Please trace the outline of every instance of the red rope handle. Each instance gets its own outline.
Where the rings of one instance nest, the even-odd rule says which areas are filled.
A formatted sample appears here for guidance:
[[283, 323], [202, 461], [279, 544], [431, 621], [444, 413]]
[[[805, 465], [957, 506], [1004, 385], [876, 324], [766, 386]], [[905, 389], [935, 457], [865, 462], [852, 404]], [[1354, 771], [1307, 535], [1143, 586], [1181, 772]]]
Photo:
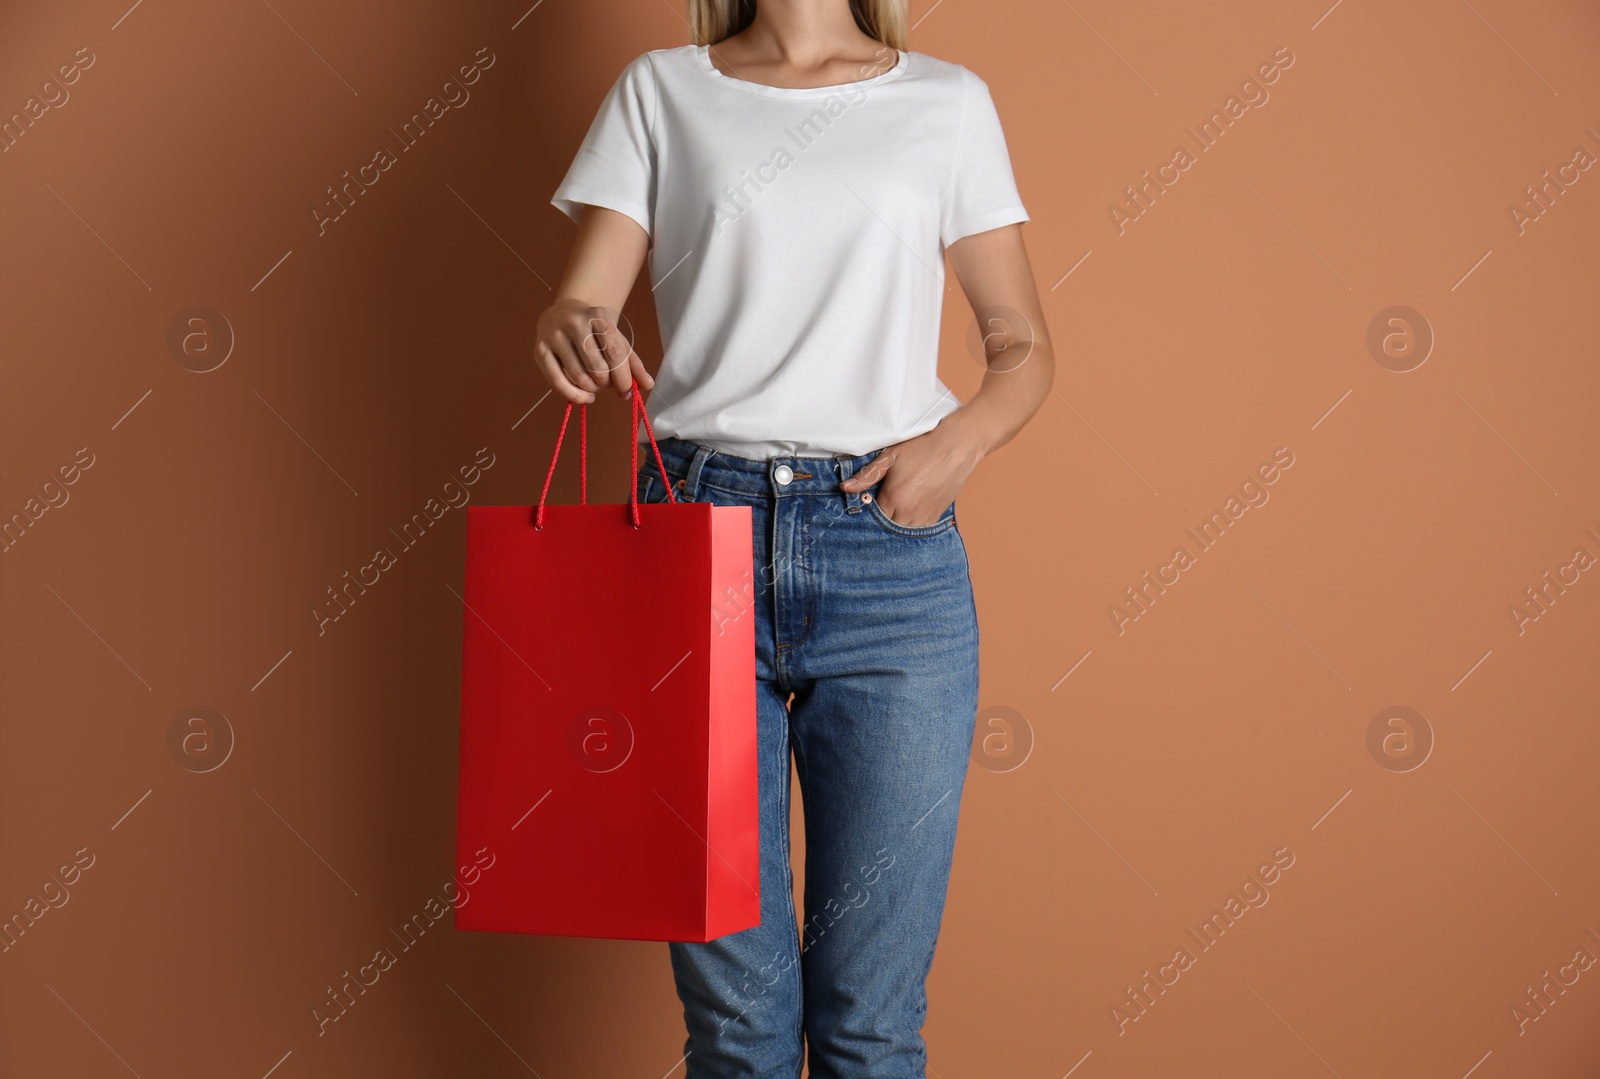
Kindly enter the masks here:
[[[632, 521], [636, 528], [641, 526], [635, 478], [638, 470], [638, 454], [637, 431], [639, 420], [643, 420], [657, 464], [667, 491], [667, 501], [676, 501], [649, 418], [641, 400], [641, 390], [634, 379], [631, 394], [632, 427], [630, 433], [630, 467], [629, 498]], [[541, 492], [535, 515], [534, 527], [542, 530], [547, 496], [558, 460], [574, 402], [569, 401], [564, 411], [551, 460]], [[587, 472], [587, 405], [578, 403], [580, 419], [580, 504], [586, 504]]]
[[542, 530], [545, 502], [549, 487], [552, 480], [572, 408], [574, 403], [569, 401], [564, 411], [560, 428], [559, 428], [554, 450], [541, 493], [535, 516], [534, 528]]
[[[672, 503], [676, 501], [648, 415], [641, 400], [641, 394], [636, 380], [634, 380], [631, 395], [632, 405], [632, 423], [630, 433], [630, 476], [636, 476], [638, 471], [637, 456], [637, 429], [639, 421], [643, 419], [647, 433], [667, 495], [667, 501]], [[640, 527], [640, 516], [638, 507], [636, 485], [630, 482], [630, 507], [634, 527]]]

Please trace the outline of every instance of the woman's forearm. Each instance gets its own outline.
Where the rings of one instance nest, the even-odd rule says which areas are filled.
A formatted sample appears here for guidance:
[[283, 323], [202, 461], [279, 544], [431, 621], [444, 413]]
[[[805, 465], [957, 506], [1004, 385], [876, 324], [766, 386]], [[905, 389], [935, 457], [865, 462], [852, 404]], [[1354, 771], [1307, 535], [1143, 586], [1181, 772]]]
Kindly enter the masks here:
[[1055, 361], [1049, 340], [1018, 340], [1012, 339], [999, 354], [989, 356], [989, 366], [978, 392], [960, 408], [946, 417], [943, 423], [952, 425], [967, 438], [980, 454], [986, 456], [1010, 441], [1041, 406], [1053, 383]]

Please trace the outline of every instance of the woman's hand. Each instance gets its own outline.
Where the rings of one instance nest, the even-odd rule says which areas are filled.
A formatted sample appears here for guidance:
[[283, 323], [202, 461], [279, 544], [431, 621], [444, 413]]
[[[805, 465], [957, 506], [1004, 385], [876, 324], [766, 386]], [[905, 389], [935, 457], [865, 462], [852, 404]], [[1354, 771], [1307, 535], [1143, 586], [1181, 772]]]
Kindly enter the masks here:
[[541, 313], [536, 323], [535, 362], [555, 391], [573, 403], [593, 403], [600, 388], [608, 384], [625, 399], [635, 378], [646, 391], [655, 385], [644, 364], [615, 325], [618, 311], [569, 298], [559, 298]]
[[882, 480], [877, 496], [878, 507], [897, 524], [912, 528], [935, 524], [985, 454], [985, 441], [960, 409], [943, 418], [934, 429], [885, 448], [865, 467], [840, 485], [847, 492], [861, 491]]

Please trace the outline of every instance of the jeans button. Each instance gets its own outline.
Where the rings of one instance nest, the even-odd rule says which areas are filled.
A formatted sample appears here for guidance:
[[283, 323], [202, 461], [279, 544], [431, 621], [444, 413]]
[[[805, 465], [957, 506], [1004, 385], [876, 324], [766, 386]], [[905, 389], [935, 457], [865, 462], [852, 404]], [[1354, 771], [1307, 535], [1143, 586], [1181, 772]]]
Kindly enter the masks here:
[[786, 485], [792, 481], [794, 473], [792, 469], [786, 465], [778, 465], [774, 470], [773, 477], [777, 484], [781, 486]]

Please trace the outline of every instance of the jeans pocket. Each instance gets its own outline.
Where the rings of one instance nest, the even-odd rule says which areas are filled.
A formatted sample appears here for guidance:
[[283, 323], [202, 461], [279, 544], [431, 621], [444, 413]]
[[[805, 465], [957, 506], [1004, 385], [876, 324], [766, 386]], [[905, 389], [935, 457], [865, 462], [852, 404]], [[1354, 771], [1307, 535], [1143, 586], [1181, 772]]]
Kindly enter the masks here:
[[640, 464], [636, 477], [637, 497], [641, 504], [663, 503], [668, 501], [667, 484], [672, 484], [673, 494], [677, 501], [684, 501], [684, 480], [668, 470], [665, 483], [654, 460], [648, 460]]
[[876, 498], [866, 504], [869, 515], [888, 531], [900, 536], [915, 537], [922, 537], [938, 535], [952, 528], [955, 524], [955, 502], [947, 506], [938, 520], [926, 526], [906, 526], [895, 521], [882, 510]]

